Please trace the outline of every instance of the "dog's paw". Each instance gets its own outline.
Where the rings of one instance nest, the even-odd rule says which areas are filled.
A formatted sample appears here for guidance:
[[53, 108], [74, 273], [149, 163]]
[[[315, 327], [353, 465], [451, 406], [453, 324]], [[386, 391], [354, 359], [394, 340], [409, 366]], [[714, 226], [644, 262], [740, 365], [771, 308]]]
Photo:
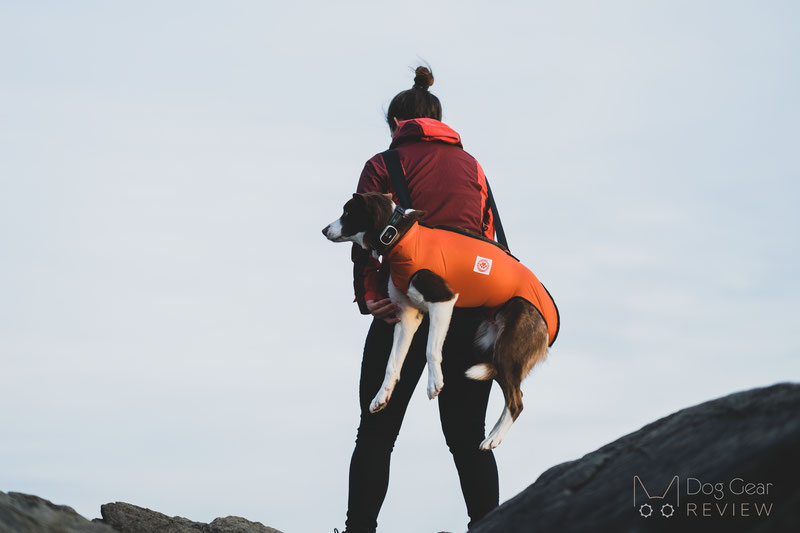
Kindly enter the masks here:
[[480, 449], [486, 451], [491, 450], [497, 447], [502, 441], [502, 437], [496, 435], [493, 431], [479, 446]]
[[370, 413], [376, 413], [380, 411], [386, 407], [390, 398], [391, 392], [385, 389], [381, 389], [381, 390], [375, 397], [372, 401], [370, 405]]
[[427, 392], [428, 397], [432, 400], [437, 397], [443, 388], [444, 384], [442, 377], [438, 377], [430, 376], [428, 381]]
[[385, 408], [399, 379], [396, 375], [388, 374], [385, 378], [380, 390], [370, 404], [370, 412], [375, 413]]
[[387, 405], [387, 402], [379, 400], [378, 396], [371, 402], [369, 410], [372, 414], [379, 412]]

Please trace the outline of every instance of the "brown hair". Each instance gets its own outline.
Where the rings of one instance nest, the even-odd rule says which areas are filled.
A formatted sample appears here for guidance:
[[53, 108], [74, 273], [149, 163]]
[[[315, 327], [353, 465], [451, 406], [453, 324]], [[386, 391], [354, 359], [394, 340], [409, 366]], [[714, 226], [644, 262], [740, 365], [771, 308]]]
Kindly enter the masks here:
[[385, 118], [393, 132], [395, 128], [394, 117], [401, 121], [417, 118], [432, 118], [440, 121], [442, 117], [441, 105], [438, 98], [427, 90], [435, 82], [431, 69], [419, 65], [415, 70], [414, 84], [412, 88], [399, 93], [392, 99]]

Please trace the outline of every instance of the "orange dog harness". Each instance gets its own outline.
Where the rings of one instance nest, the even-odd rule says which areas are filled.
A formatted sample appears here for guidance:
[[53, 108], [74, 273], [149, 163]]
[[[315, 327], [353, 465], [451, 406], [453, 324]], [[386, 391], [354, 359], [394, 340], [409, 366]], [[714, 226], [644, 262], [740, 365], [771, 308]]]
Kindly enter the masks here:
[[427, 269], [443, 278], [454, 292], [459, 294], [456, 307], [486, 307], [494, 311], [513, 297], [521, 297], [533, 305], [542, 315], [548, 327], [550, 346], [555, 341], [560, 325], [558, 310], [550, 294], [534, 274], [507, 252], [493, 243], [444, 229], [433, 229], [415, 223], [385, 255], [388, 261], [392, 283], [403, 292], [407, 292], [411, 277], [418, 271]]

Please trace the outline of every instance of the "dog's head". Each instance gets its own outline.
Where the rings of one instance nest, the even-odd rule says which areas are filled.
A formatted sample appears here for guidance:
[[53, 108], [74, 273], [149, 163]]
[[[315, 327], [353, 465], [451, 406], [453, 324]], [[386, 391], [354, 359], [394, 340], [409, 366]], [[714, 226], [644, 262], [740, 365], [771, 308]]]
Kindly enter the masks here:
[[371, 249], [370, 243], [374, 242], [378, 234], [391, 218], [395, 205], [391, 198], [391, 194], [367, 193], [365, 194], [355, 194], [344, 206], [342, 216], [324, 228], [322, 232], [325, 237], [334, 242], [344, 242], [349, 241], [357, 243], [363, 248], [367, 250]]

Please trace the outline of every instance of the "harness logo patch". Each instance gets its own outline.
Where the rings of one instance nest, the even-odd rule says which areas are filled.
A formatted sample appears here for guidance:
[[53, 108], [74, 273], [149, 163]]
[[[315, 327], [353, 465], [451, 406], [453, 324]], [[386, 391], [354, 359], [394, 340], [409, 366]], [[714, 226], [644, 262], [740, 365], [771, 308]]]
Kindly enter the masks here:
[[473, 271], [482, 274], [489, 275], [491, 270], [492, 264], [492, 259], [491, 259], [478, 256], [477, 255]]

